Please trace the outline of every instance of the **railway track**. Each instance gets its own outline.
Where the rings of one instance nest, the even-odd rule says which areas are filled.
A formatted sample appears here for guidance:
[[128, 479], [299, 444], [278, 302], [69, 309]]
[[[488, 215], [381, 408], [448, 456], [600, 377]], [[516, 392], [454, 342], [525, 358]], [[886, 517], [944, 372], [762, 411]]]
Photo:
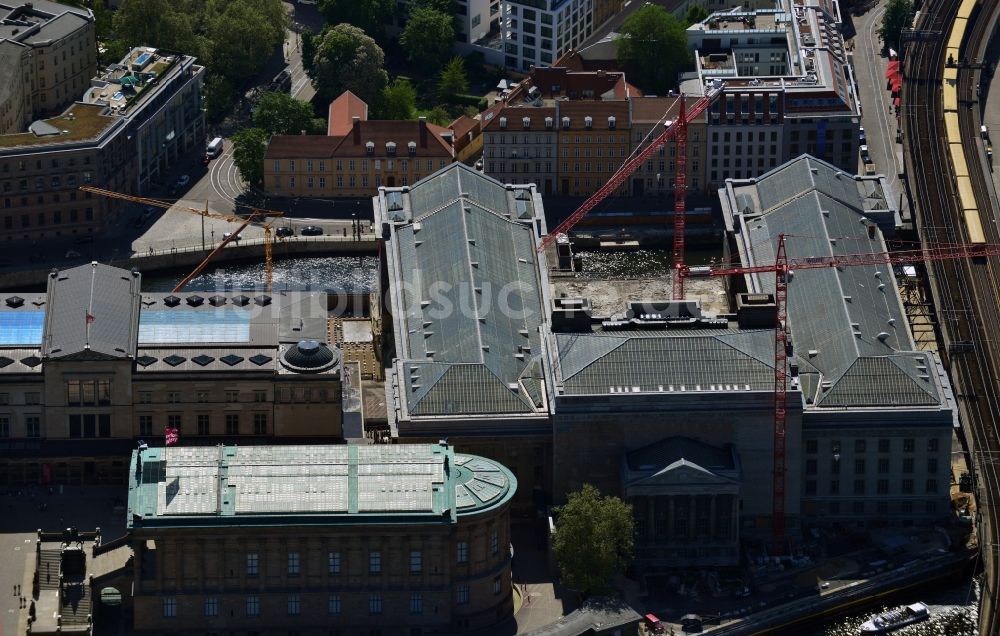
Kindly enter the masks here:
[[[978, 534], [985, 572], [980, 615], [980, 634], [996, 634], [1000, 628], [997, 617], [1000, 598], [997, 575], [1000, 523], [996, 509], [1000, 502], [1000, 474], [995, 461], [1000, 461], [1000, 403], [996, 397], [1000, 372], [1000, 341], [993, 338], [990, 325], [1000, 313], [1000, 264], [993, 258], [981, 262], [963, 261], [938, 261], [928, 264], [928, 273], [945, 345], [942, 356], [950, 371], [963, 424], [963, 436], [971, 461], [979, 506]], [[910, 145], [910, 185], [915, 191], [916, 217], [921, 240], [926, 243], [970, 243], [969, 229], [962, 216], [962, 208], [949, 155], [942, 102], [942, 87], [946, 38], [913, 45], [904, 63], [904, 125]], [[969, 155], [978, 151], [978, 144], [967, 144], [965, 152], [986, 243], [1000, 243], [989, 194], [979, 158]], [[976, 139], [978, 132], [969, 102], [975, 98], [974, 82], [978, 82], [978, 75], [964, 68], [958, 76], [959, 124], [963, 139]], [[959, 8], [958, 1], [934, 0], [929, 3], [917, 28], [947, 33]], [[971, 20], [965, 46], [977, 47], [987, 36], [985, 19]]]

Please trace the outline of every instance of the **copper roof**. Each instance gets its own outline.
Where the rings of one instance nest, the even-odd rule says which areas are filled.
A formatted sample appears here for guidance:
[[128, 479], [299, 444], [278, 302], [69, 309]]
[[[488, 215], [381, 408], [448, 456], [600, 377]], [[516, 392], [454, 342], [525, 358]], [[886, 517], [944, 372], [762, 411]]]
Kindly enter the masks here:
[[362, 120], [368, 120], [368, 105], [360, 98], [347, 89], [329, 105], [327, 136], [341, 137], [350, 133], [354, 116], [358, 116]]

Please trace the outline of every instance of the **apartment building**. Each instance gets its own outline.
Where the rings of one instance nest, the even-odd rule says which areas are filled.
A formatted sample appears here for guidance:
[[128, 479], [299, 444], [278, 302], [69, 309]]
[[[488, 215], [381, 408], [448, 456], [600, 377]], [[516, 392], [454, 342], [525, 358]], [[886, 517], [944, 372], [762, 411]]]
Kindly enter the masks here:
[[167, 54], [143, 47], [132, 50], [122, 61], [91, 81], [71, 106], [58, 116], [34, 121], [25, 131], [0, 136], [0, 240], [40, 240], [94, 232], [111, 222], [124, 207], [123, 202], [96, 198], [77, 189], [84, 184], [141, 195], [183, 154], [201, 145], [204, 139], [204, 116], [201, 106], [204, 69], [192, 57]]
[[33, 2], [0, 2], [0, 135], [22, 132], [32, 120], [61, 112], [66, 106], [79, 98], [97, 71], [97, 55], [95, 21], [92, 11], [42, 0]]
[[139, 634], [202, 634], [208, 631], [361, 635], [374, 633], [463, 633], [498, 623], [512, 615], [510, 502], [517, 489], [516, 477], [499, 462], [458, 452], [444, 442], [434, 444], [307, 446], [222, 446], [154, 448], [133, 451], [129, 475], [129, 540], [135, 558], [126, 566], [133, 571], [134, 630]]
[[558, 118], [557, 107], [536, 107], [514, 104], [509, 107], [500, 109], [484, 126], [484, 138], [489, 140], [488, 144], [484, 143], [483, 166], [486, 173], [503, 182], [532, 181], [546, 195], [554, 194], [557, 181], [557, 143], [556, 122]]
[[[680, 101], [674, 97], [639, 97], [631, 100], [632, 125], [631, 131], [633, 152], [639, 152], [654, 141], [663, 131], [667, 122], [676, 120], [679, 115]], [[646, 196], [663, 197], [673, 192], [675, 179], [676, 140], [670, 140], [636, 170], [630, 178], [630, 194], [639, 197]], [[706, 117], [703, 115], [688, 124], [687, 141], [686, 185], [688, 191], [703, 192], [706, 184], [705, 174], [707, 163], [705, 159], [706, 139]], [[697, 100], [691, 97], [685, 97], [685, 106], [689, 110]]]
[[599, 27], [612, 17], [623, 4], [618, 0], [508, 0], [501, 3], [500, 24], [505, 67], [525, 73], [533, 68], [550, 66], [566, 52], [578, 46]]
[[836, 2], [819, 4], [802, 0], [782, 0], [776, 8], [738, 9], [717, 12], [687, 30], [689, 47], [695, 52], [697, 78], [683, 82], [682, 92], [698, 96], [713, 88], [722, 91], [709, 109], [708, 187], [718, 187], [728, 178], [748, 178], [757, 176], [805, 152], [852, 172], [856, 169], [860, 112], [853, 73], [844, 50], [839, 6]]
[[347, 90], [331, 104], [328, 135], [272, 135], [264, 159], [264, 184], [269, 193], [279, 196], [308, 197], [371, 197], [381, 186], [396, 187], [414, 184], [421, 178], [442, 168], [454, 160], [453, 131], [427, 122], [423, 117], [416, 121], [368, 120], [366, 104]]
[[341, 351], [327, 340], [330, 316], [326, 294], [306, 292], [272, 295], [261, 293], [141, 293], [141, 274], [94, 263], [52, 273], [46, 294], [0, 294], [0, 464], [0, 484], [125, 482], [128, 453], [140, 439], [154, 445], [167, 427], [178, 429], [182, 440], [279, 443], [283, 440], [341, 440]]
[[[558, 114], [559, 120], [559, 193], [565, 196], [589, 196], [606, 183], [626, 159], [631, 149], [630, 132], [631, 128], [630, 105], [628, 101], [569, 100], [559, 102]], [[624, 183], [615, 194], [623, 195], [628, 193], [628, 183]]]

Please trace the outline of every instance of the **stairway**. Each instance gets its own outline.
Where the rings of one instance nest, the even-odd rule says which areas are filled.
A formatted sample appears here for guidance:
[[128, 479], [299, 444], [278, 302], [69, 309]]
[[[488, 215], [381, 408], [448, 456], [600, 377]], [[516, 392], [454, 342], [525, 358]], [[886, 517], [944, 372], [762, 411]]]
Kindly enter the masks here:
[[36, 571], [38, 572], [39, 584], [39, 589], [44, 590], [58, 590], [59, 584], [60, 562], [61, 564], [60, 553], [59, 549], [42, 549], [40, 553]]
[[60, 613], [62, 617], [62, 624], [63, 628], [88, 625], [88, 617], [91, 613], [91, 595], [88, 583], [82, 582], [65, 585], [60, 596]]

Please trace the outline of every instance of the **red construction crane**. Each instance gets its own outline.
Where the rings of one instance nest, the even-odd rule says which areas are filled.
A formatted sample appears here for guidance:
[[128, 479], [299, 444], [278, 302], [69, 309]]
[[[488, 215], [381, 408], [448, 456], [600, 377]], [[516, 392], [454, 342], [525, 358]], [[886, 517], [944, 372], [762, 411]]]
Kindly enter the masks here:
[[673, 299], [682, 301], [684, 297], [684, 277], [679, 274], [685, 266], [684, 254], [685, 240], [687, 143], [687, 119], [685, 115], [685, 98], [681, 93], [679, 103], [679, 114], [677, 119], [678, 123], [675, 142], [674, 211], [673, 262], [675, 274], [673, 278]]
[[[675, 217], [674, 262], [675, 268], [683, 264], [683, 243], [684, 217], [683, 213], [686, 181], [686, 172], [682, 172], [686, 164], [686, 125], [702, 114], [714, 99], [720, 89], [713, 89], [697, 101], [685, 115], [684, 96], [680, 95], [681, 113], [676, 120], [667, 123], [663, 132], [645, 147], [641, 149], [623, 164], [611, 178], [557, 227], [543, 238], [536, 250], [538, 254], [542, 253], [562, 234], [567, 234], [587, 213], [593, 209], [625, 182], [637, 169], [669, 140], [675, 138], [680, 134], [685, 144], [684, 153], [678, 144], [675, 160], [676, 172], [680, 179], [675, 176]], [[675, 298], [683, 297], [683, 279], [675, 271]], [[682, 211], [678, 220], [676, 212], [679, 206]]]
[[[773, 551], [783, 553], [785, 542], [785, 478], [786, 466], [785, 440], [786, 432], [788, 331], [787, 326], [787, 298], [789, 277], [796, 270], [872, 265], [896, 265], [940, 260], [975, 259], [1000, 255], [1000, 245], [980, 244], [952, 244], [908, 250], [813, 257], [786, 257], [785, 234], [778, 235], [775, 263], [755, 266], [712, 266], [709, 272], [710, 276], [732, 276], [759, 273], [773, 273], [775, 277], [775, 295], [776, 313], [774, 371], [774, 403], [772, 501], [772, 523]], [[682, 264], [678, 274], [688, 275], [687, 266]]]

